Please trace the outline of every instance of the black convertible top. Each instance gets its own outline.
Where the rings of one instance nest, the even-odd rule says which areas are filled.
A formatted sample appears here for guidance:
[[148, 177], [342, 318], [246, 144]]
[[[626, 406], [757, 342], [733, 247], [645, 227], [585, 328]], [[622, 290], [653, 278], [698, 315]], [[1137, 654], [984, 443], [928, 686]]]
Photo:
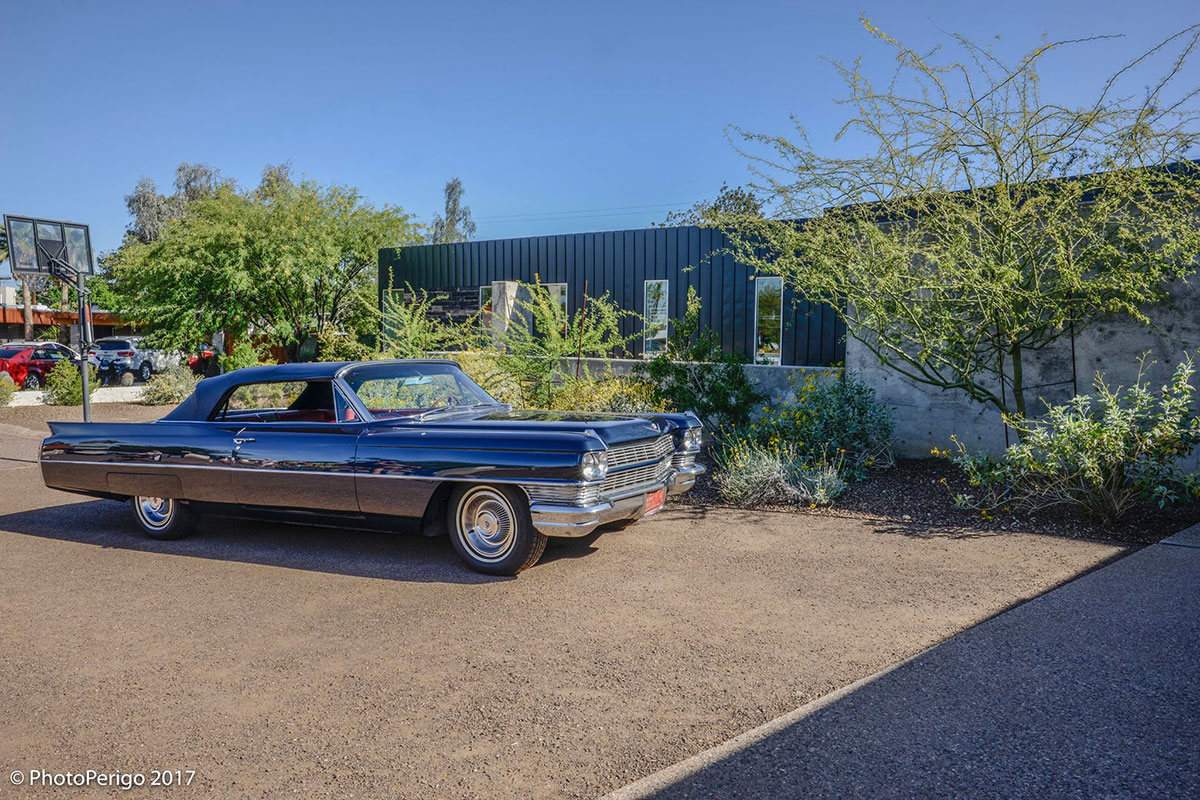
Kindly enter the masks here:
[[457, 364], [449, 359], [400, 359], [389, 361], [329, 362], [314, 362], [292, 363], [244, 368], [202, 380], [197, 385], [192, 395], [162, 419], [174, 421], [206, 421], [214, 410], [217, 403], [233, 388], [240, 385], [276, 381], [304, 381], [333, 379], [352, 367], [393, 363]]

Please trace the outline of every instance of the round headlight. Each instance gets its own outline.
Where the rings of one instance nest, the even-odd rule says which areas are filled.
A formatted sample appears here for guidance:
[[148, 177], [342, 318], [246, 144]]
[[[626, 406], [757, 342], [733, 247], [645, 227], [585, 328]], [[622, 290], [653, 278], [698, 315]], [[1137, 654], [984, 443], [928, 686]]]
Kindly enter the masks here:
[[697, 427], [686, 429], [683, 436], [683, 449], [686, 451], [699, 451], [701, 447], [702, 428]]
[[582, 461], [582, 475], [585, 480], [596, 480], [604, 478], [608, 470], [607, 452], [600, 452], [589, 452], [584, 455]]

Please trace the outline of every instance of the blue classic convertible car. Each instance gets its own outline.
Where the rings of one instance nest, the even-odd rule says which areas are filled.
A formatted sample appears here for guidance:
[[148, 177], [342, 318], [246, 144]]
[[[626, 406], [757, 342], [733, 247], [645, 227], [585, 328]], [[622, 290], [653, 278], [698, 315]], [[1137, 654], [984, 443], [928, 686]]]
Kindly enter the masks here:
[[579, 537], [607, 525], [620, 526], [660, 510], [667, 495], [689, 490], [704, 467], [694, 462], [701, 440], [701, 425], [692, 414], [590, 414], [515, 410], [494, 400], [449, 360], [407, 360], [339, 363], [306, 363], [248, 368], [201, 381], [191, 396], [163, 419], [145, 423], [50, 423], [52, 435], [42, 443], [40, 461], [44, 481], [50, 488], [131, 502], [134, 520], [149, 537], [174, 540], [190, 533], [200, 513], [257, 515], [352, 527], [395, 527], [396, 518], [418, 519], [425, 533], [447, 533], [458, 555], [473, 569], [490, 574], [513, 575], [537, 562], [549, 536]]

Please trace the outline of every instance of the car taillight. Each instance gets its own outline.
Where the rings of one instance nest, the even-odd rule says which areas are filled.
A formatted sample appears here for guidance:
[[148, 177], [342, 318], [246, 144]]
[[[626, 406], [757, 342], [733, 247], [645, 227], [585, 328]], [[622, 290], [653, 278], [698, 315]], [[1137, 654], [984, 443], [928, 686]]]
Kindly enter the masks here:
[[134, 351], [129, 350], [127, 351], [117, 351], [117, 355], [121, 357], [131, 357], [134, 355]]

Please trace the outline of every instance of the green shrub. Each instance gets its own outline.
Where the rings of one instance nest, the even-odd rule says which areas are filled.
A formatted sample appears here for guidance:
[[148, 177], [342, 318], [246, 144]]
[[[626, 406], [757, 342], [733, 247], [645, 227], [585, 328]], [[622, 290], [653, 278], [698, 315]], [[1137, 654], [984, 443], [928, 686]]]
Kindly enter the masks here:
[[391, 292], [385, 293], [381, 317], [381, 351], [389, 358], [426, 358], [430, 353], [478, 349], [487, 344], [487, 337], [480, 327], [478, 314], [461, 324], [456, 324], [439, 316], [432, 308], [438, 302], [446, 299], [445, 295], [430, 295], [424, 289], [416, 290], [406, 283], [406, 293]]
[[0, 371], [0, 407], [5, 407], [10, 403], [13, 395], [17, 391], [15, 383], [10, 375], [5, 371]]
[[[82, 378], [79, 367], [67, 360], [59, 362], [50, 372], [47, 377], [44, 399], [49, 405], [64, 406], [81, 406], [83, 401]], [[94, 366], [88, 365], [89, 381], [89, 397], [94, 393], [99, 384], [98, 374]]]
[[525, 406], [521, 387], [517, 379], [503, 369], [500, 363], [499, 352], [495, 350], [474, 350], [455, 353], [453, 357], [467, 375], [496, 400], [518, 407]]
[[220, 355], [220, 361], [223, 371], [228, 372], [239, 369], [267, 364], [265, 348], [252, 342], [249, 338], [244, 338], [235, 342], [229, 355]]
[[528, 316], [530, 325], [509, 324], [502, 338], [498, 365], [519, 382], [526, 405], [541, 408], [550, 407], [558, 387], [573, 377], [564, 370], [565, 360], [578, 356], [584, 358], [612, 356], [613, 352], [625, 346], [635, 336], [623, 337], [620, 331], [621, 320], [632, 314], [619, 308], [607, 293], [599, 298], [588, 298], [587, 305], [568, 315], [557, 298], [539, 282], [526, 287], [528, 297], [518, 301], [518, 308]]
[[893, 465], [892, 443], [893, 423], [889, 410], [877, 401], [874, 390], [848, 371], [841, 368], [831, 375], [818, 371], [800, 370], [800, 377], [793, 376], [793, 391], [787, 398], [770, 406], [763, 406], [751, 427], [754, 438], [766, 445], [785, 443], [795, 448], [803, 460], [813, 464], [830, 454], [836, 455], [842, 466], [842, 475], [850, 480], [862, 480], [868, 468], [885, 468]]
[[199, 380], [198, 376], [193, 375], [189, 368], [176, 365], [153, 376], [149, 382], [144, 386], [141, 396], [141, 402], [146, 405], [168, 405], [181, 403], [190, 396]]
[[1200, 420], [1194, 407], [1193, 363], [1190, 357], [1177, 367], [1169, 383], [1153, 393], [1144, 376], [1144, 363], [1132, 387], [1110, 389], [1099, 375], [1095, 380], [1095, 396], [1078, 396], [1065, 405], [1049, 406], [1044, 417], [1037, 420], [1008, 420], [1021, 439], [997, 458], [982, 454], [969, 454], [960, 442], [954, 460], [964, 471], [971, 486], [980, 488], [981, 495], [959, 494], [955, 504], [987, 511], [1006, 506], [1031, 511], [1057, 506], [1069, 506], [1106, 525], [1121, 519], [1142, 497], [1162, 505], [1200, 497], [1198, 474], [1185, 472], [1179, 465], [1200, 443]]
[[614, 413], [632, 413], [661, 412], [670, 410], [658, 395], [653, 384], [637, 378], [609, 374], [601, 377], [584, 376], [579, 378], [568, 377], [554, 391], [548, 407], [555, 410]]
[[319, 360], [332, 362], [347, 361], [364, 361], [377, 358], [378, 354], [367, 345], [361, 342], [352, 334], [326, 330], [318, 338], [317, 356]]
[[787, 502], [800, 502], [812, 505], [827, 505], [843, 493], [848, 486], [842, 477], [840, 461], [822, 458], [810, 464], [794, 446], [787, 443], [768, 445], [749, 438], [735, 436], [724, 440], [717, 447], [714, 456], [716, 471], [714, 480], [723, 497], [728, 501], [739, 505], [754, 506], [766, 503]]
[[666, 349], [635, 369], [634, 375], [653, 384], [663, 406], [676, 410], [690, 410], [696, 413], [710, 430], [727, 430], [741, 428], [748, 424], [753, 408], [764, 399], [753, 387], [744, 371], [745, 357], [724, 354], [715, 331], [702, 328], [700, 321], [701, 301], [693, 287], [688, 288], [686, 315], [677, 322], [669, 336]]

